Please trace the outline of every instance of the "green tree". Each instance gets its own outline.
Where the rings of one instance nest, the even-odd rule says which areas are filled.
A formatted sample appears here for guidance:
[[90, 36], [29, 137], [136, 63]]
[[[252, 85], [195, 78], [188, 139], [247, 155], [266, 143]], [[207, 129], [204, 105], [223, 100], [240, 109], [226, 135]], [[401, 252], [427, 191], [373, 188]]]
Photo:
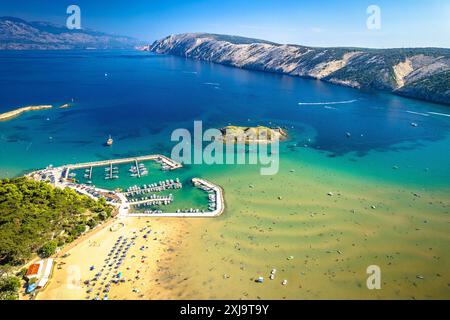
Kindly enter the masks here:
[[56, 250], [57, 246], [57, 242], [55, 241], [50, 241], [45, 244], [40, 248], [39, 253], [42, 257], [47, 258], [54, 254]]
[[53, 254], [56, 247], [72, 241], [84, 232], [87, 224], [92, 228], [99, 222], [111, 216], [113, 208], [102, 199], [96, 201], [86, 196], [80, 195], [70, 188], [63, 189], [55, 188], [46, 183], [34, 181], [23, 177], [19, 178], [0, 180], [0, 270], [4, 270], [24, 263], [36, 253], [46, 256]]
[[20, 281], [17, 277], [13, 276], [4, 276], [0, 277], [0, 300], [17, 300], [18, 298], [18, 291], [20, 287]]

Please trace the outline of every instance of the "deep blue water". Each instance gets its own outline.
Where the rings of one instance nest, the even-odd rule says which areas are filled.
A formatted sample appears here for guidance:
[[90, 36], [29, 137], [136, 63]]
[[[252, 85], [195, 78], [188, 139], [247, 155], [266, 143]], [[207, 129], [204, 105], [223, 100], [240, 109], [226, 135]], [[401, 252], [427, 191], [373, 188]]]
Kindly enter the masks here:
[[[0, 52], [0, 113], [26, 105], [46, 104], [61, 105], [74, 99], [75, 105], [71, 108], [30, 112], [7, 122], [0, 122], [0, 176], [14, 176], [29, 170], [46, 166], [123, 156], [160, 152], [170, 155], [170, 133], [177, 128], [191, 128], [194, 120], [203, 120], [205, 128], [223, 126], [229, 124], [274, 124], [289, 127], [290, 140], [283, 144], [281, 157], [291, 157], [300, 161], [313, 161], [357, 174], [414, 184], [450, 187], [450, 116], [450, 107], [405, 98], [385, 93], [365, 92], [312, 80], [268, 73], [249, 71], [170, 56], [160, 56], [131, 51], [99, 52], [74, 51], [68, 52]], [[114, 147], [106, 148], [103, 144], [110, 133], [115, 140]], [[352, 101], [348, 103], [297, 104]], [[392, 172], [394, 164], [402, 169]]]

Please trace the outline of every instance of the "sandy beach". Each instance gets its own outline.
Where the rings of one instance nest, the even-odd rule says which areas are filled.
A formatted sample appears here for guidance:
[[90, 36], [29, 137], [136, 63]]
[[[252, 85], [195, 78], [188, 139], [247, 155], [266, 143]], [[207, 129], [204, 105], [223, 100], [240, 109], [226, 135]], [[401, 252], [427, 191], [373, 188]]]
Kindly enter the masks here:
[[[107, 283], [115, 279], [122, 280], [111, 284], [108, 299], [140, 299], [165, 298], [169, 297], [164, 288], [165, 282], [170, 276], [162, 272], [161, 263], [170, 261], [176, 253], [177, 247], [182, 242], [180, 231], [185, 224], [181, 221], [176, 222], [171, 219], [163, 219], [127, 218], [122, 220], [114, 219], [104, 227], [60, 252], [55, 260], [57, 264], [50, 282], [37, 296], [38, 300], [50, 299], [54, 300], [93, 299], [97, 296], [101, 300], [107, 294], [103, 292]], [[117, 240], [128, 239], [128, 243], [133, 242], [122, 265], [116, 269], [112, 268], [109, 273], [105, 260]], [[96, 284], [85, 285], [85, 280], [92, 280], [101, 269], [102, 274]], [[92, 289], [91, 294], [87, 293], [88, 289]], [[120, 279], [116, 276], [120, 273]], [[136, 239], [131, 241], [132, 236]]]

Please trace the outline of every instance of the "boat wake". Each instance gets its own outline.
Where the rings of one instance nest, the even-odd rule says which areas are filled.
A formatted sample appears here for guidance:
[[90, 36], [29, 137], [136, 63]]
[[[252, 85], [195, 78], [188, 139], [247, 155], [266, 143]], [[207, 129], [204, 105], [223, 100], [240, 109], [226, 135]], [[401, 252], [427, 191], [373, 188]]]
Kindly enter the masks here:
[[409, 113], [419, 115], [425, 116], [429, 116], [429, 114], [425, 113], [416, 112], [407, 110], [406, 112]]
[[352, 99], [354, 100], [335, 101], [327, 102], [299, 102], [298, 105], [331, 105], [342, 104], [346, 104], [353, 103], [357, 101], [357, 99]]
[[216, 87], [221, 85], [219, 83], [207, 82], [206, 82], [202, 84], [206, 85], [215, 86], [216, 86]]
[[433, 112], [427, 112], [430, 114], [443, 116], [450, 117], [450, 114], [441, 113]]

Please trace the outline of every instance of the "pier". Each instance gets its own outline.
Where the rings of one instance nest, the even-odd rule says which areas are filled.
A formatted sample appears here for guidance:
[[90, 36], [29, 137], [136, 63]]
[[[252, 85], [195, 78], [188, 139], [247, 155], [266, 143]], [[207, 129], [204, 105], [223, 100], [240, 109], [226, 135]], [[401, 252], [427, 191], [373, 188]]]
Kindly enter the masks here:
[[[113, 165], [111, 162], [110, 165], [109, 178], [112, 179], [113, 177]], [[92, 166], [91, 167], [92, 169]]]
[[214, 193], [215, 195], [215, 209], [210, 212], [206, 212], [208, 213], [212, 216], [218, 216], [222, 214], [225, 208], [223, 192], [222, 188], [204, 179], [197, 178], [193, 178], [192, 181], [194, 185], [201, 188], [206, 191], [210, 191]]
[[171, 168], [171, 170], [177, 169], [182, 167], [181, 164], [165, 156], [157, 154], [158, 155], [150, 155], [135, 157], [117, 159], [109, 160], [98, 161], [83, 163], [73, 164], [69, 164], [65, 166], [70, 170], [83, 168], [93, 166], [93, 167], [102, 166], [106, 166], [112, 164], [120, 164], [141, 161], [155, 160], [163, 163]]
[[89, 170], [89, 180], [93, 179], [92, 178], [93, 167], [91, 166]]
[[155, 183], [151, 185], [143, 187], [140, 187], [136, 186], [128, 188], [127, 191], [123, 192], [124, 195], [128, 197], [129, 196], [137, 195], [142, 194], [153, 192], [159, 192], [170, 189], [180, 189], [182, 188], [182, 184], [177, 178], [175, 181], [173, 180], [160, 181], [159, 183]]
[[[95, 167], [102, 166], [111, 166], [115, 164], [131, 163], [135, 163], [137, 169], [138, 177], [142, 176], [140, 170], [138, 163], [143, 161], [147, 161], [151, 160], [159, 162], [165, 168], [169, 168], [169, 170], [174, 170], [182, 167], [181, 164], [163, 155], [157, 154], [155, 155], [150, 155], [135, 157], [118, 159], [98, 161], [84, 163], [70, 164], [63, 166], [65, 169], [63, 178], [67, 179], [69, 175], [70, 170]], [[112, 170], [110, 170], [110, 178], [112, 178], [111, 175]]]
[[170, 196], [156, 196], [148, 199], [144, 199], [135, 201], [132, 201], [128, 200], [128, 203], [133, 206], [145, 204], [143, 205], [151, 205], [156, 204], [161, 202], [164, 203], [169, 203], [173, 201], [173, 196], [169, 195]]
[[139, 164], [137, 159], [135, 159], [136, 172], [139, 178], [140, 177], [141, 177], [140, 171]]

